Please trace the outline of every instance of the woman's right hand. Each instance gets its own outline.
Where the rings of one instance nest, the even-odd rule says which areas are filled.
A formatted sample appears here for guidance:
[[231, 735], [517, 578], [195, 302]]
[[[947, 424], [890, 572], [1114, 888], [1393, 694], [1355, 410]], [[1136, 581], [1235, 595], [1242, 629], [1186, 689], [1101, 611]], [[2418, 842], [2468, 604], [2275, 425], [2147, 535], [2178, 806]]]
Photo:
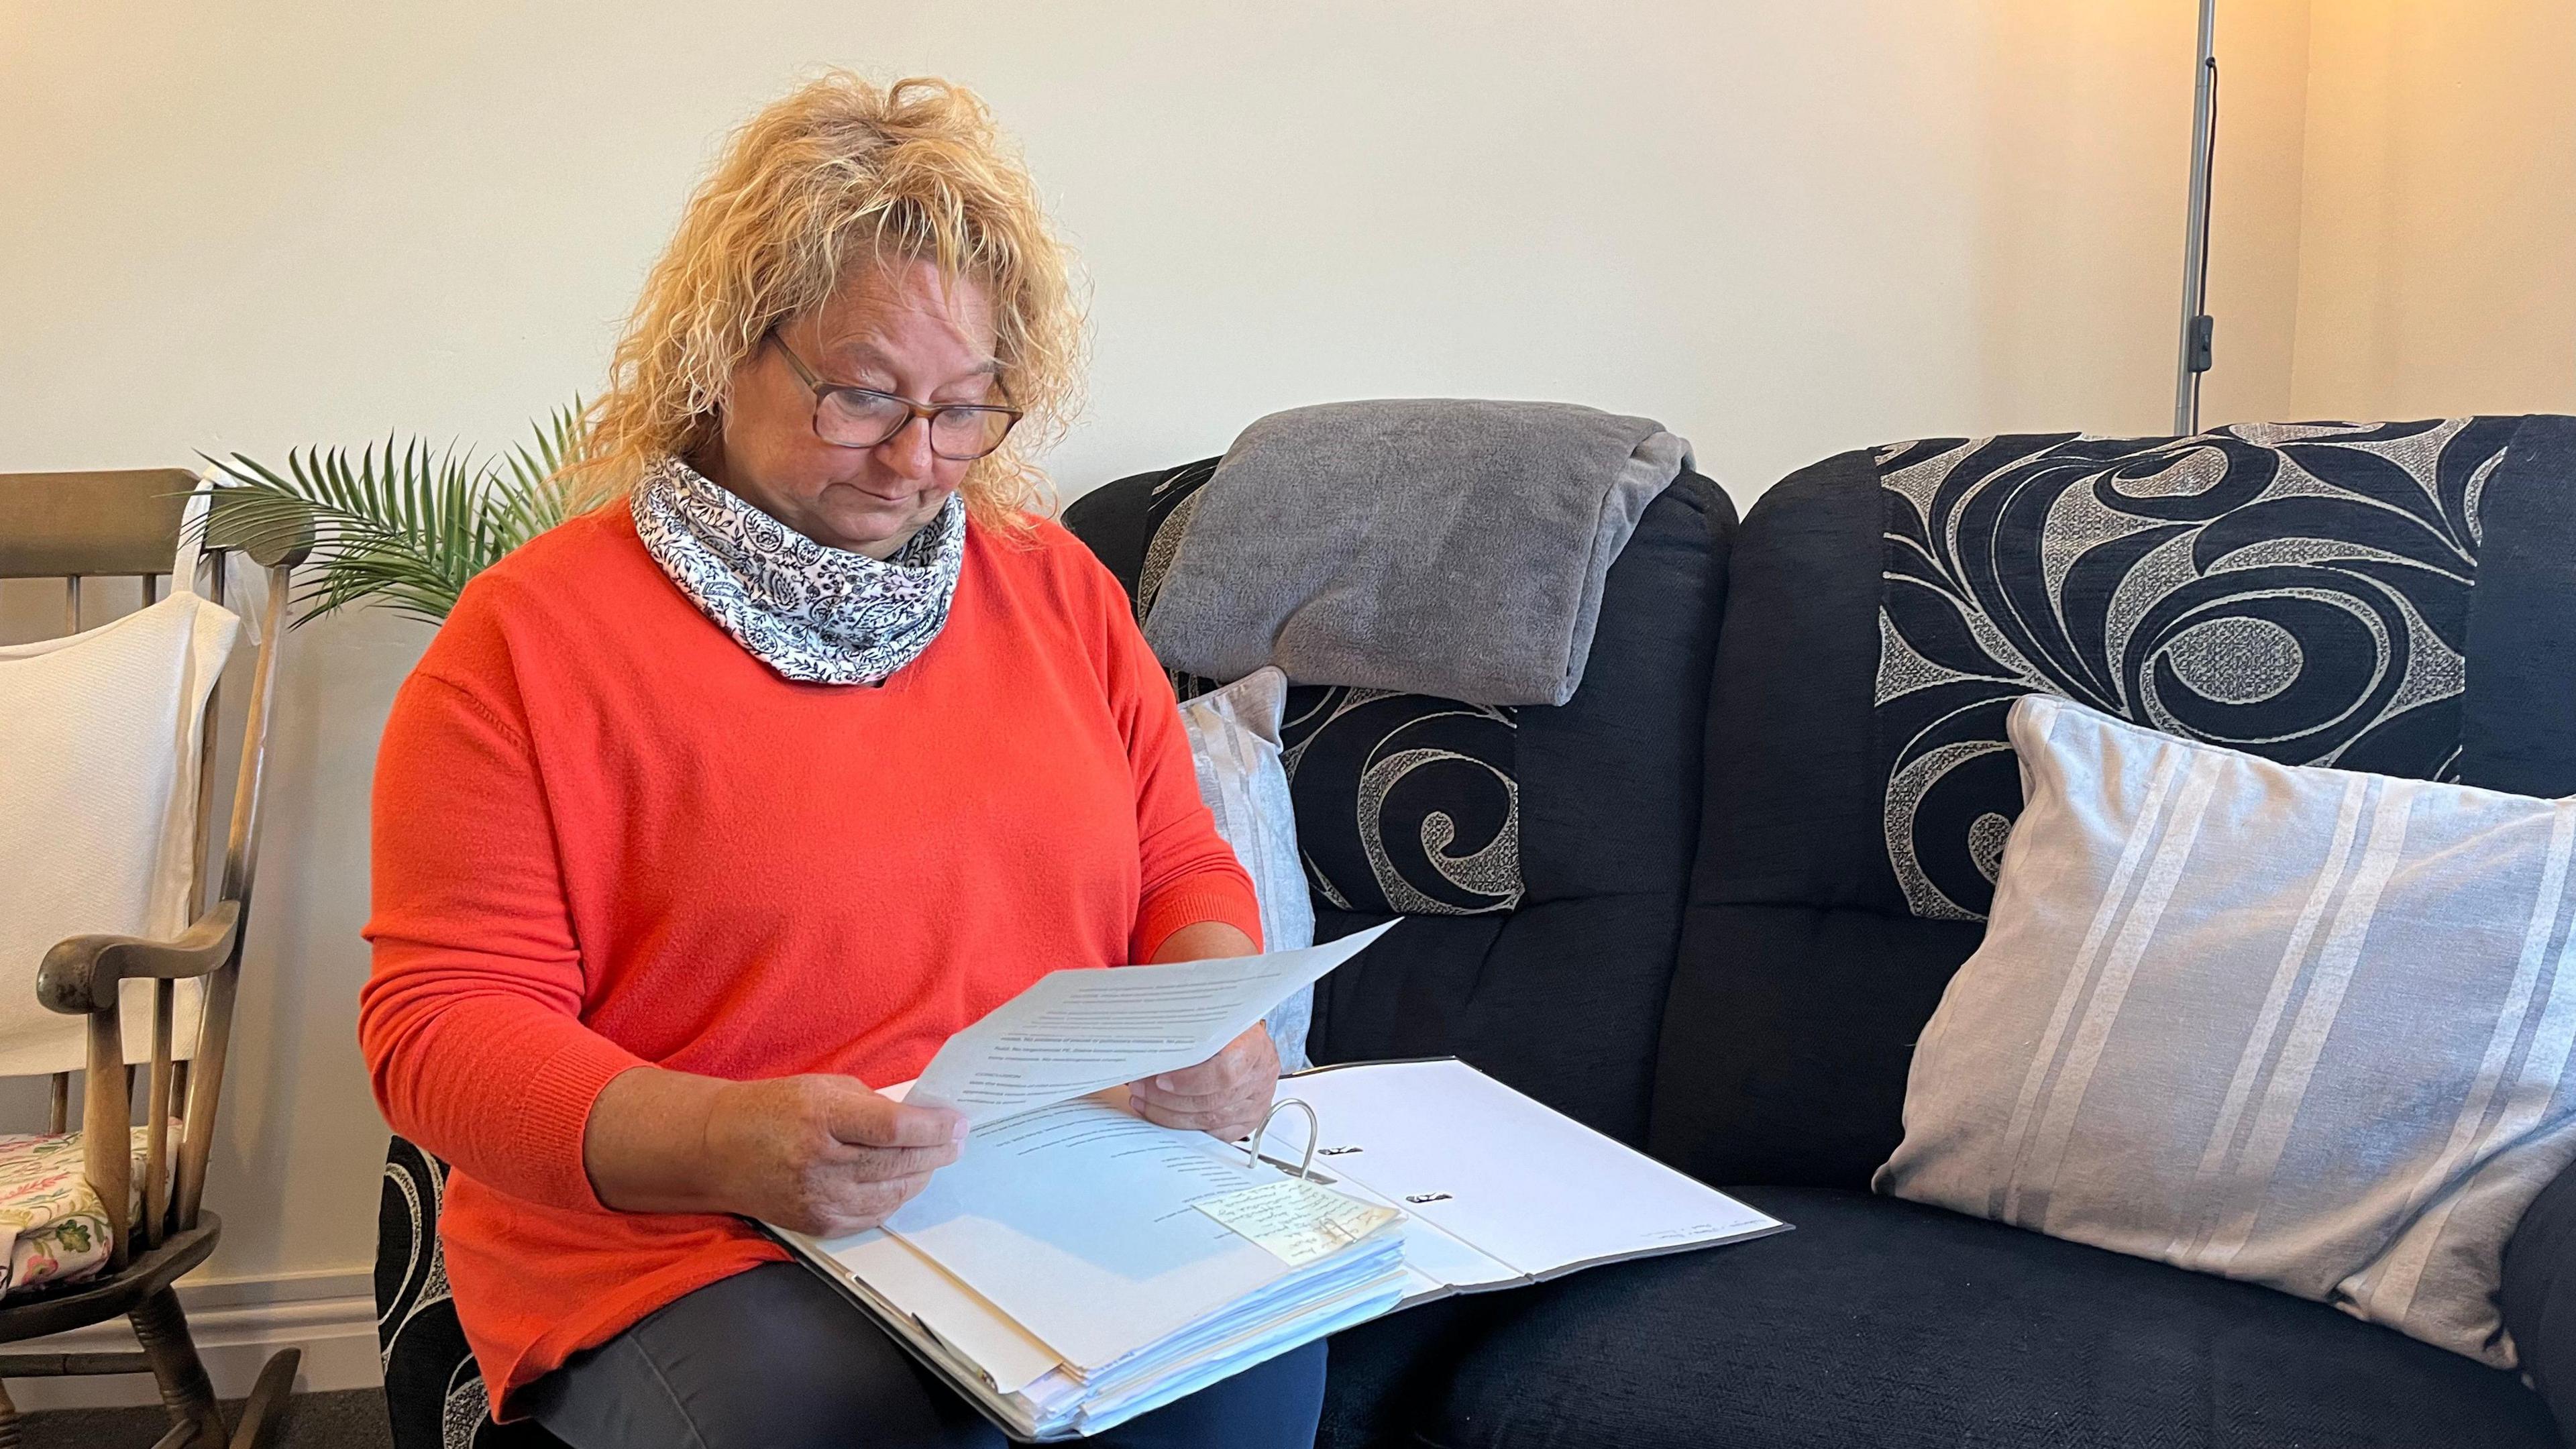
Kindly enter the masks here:
[[593, 1188], [604, 1205], [627, 1212], [731, 1212], [824, 1238], [875, 1227], [920, 1191], [933, 1170], [956, 1160], [964, 1137], [964, 1120], [951, 1110], [897, 1103], [848, 1076], [819, 1074], [736, 1082], [647, 1067], [632, 1069], [611, 1080], [594, 1102], [585, 1132], [584, 1157]]
[[707, 1132], [708, 1162], [739, 1202], [730, 1211], [819, 1237], [839, 1236], [879, 1225], [922, 1189], [933, 1170], [957, 1160], [965, 1133], [964, 1118], [947, 1109], [907, 1105], [878, 1094], [852, 1077], [817, 1074], [727, 1084], [716, 1097]]

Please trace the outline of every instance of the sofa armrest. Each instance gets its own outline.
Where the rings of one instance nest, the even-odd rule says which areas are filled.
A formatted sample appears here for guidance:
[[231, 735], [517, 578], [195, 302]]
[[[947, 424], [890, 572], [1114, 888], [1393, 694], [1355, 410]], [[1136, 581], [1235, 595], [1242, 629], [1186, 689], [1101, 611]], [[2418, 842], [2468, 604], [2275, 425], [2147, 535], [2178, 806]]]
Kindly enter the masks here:
[[207, 975], [229, 960], [237, 939], [240, 910], [238, 901], [223, 901], [175, 939], [159, 941], [114, 935], [88, 935], [69, 938], [49, 949], [40, 967], [37, 987], [39, 1000], [53, 1011], [79, 1015], [109, 1010], [117, 1004], [121, 982], [126, 979], [174, 979]]
[[2502, 1319], [2516, 1346], [2521, 1368], [2553, 1412], [2565, 1439], [2576, 1424], [2576, 1165], [2569, 1166], [2547, 1185], [2526, 1211], [2504, 1250], [2500, 1299]]

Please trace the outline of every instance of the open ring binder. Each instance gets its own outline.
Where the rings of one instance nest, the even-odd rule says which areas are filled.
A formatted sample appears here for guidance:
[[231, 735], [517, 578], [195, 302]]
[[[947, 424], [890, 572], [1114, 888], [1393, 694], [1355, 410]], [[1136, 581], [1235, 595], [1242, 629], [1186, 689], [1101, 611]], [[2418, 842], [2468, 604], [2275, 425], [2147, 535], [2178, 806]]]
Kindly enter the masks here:
[[[770, 1229], [1017, 1442], [1061, 1442], [1098, 1434], [1217, 1378], [1412, 1302], [1544, 1281], [1580, 1269], [1778, 1232], [1786, 1226], [1559, 1114], [1453, 1059], [1325, 1067], [1281, 1083], [1272, 1110], [1242, 1143], [1154, 1125], [1110, 1098], [1085, 1096], [1000, 1119], [1008, 1127], [941, 1172], [883, 1227], [828, 1241]], [[1303, 1163], [1265, 1144], [1278, 1111], [1306, 1113], [1310, 1129]], [[1335, 1118], [1336, 1141], [1325, 1147], [1317, 1130], [1325, 1113]], [[1248, 1141], [1247, 1163], [1273, 1163], [1281, 1172], [1235, 1171]]]

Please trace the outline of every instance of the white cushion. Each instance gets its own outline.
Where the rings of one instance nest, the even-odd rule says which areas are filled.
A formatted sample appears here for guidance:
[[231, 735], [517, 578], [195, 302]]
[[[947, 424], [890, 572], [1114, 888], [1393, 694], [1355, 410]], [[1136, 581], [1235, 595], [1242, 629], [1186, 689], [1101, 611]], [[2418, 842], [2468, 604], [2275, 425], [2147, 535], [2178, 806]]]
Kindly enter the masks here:
[[1875, 1179], [1882, 1192], [2297, 1294], [2502, 1367], [2514, 1361], [2495, 1303], [2504, 1245], [2531, 1199], [2576, 1155], [2576, 1100], [2568, 1068], [2576, 1036], [2576, 806], [2470, 788], [2272, 762], [2139, 728], [2063, 700], [2031, 695], [2009, 717], [2027, 802], [2006, 846], [1986, 940], [1950, 983], [1911, 1063], [1903, 1142]]
[[[1224, 837], [1251, 878], [1259, 903], [1265, 950], [1275, 951], [1312, 946], [1315, 916], [1296, 839], [1293, 805], [1281, 756], [1281, 729], [1287, 689], [1287, 677], [1277, 668], [1264, 668], [1220, 689], [1183, 702], [1180, 706], [1202, 796]], [[1267, 1023], [1285, 1071], [1307, 1067], [1306, 1042], [1313, 1006], [1310, 986], [1271, 1013]]]
[[[192, 890], [197, 771], [204, 705], [236, 641], [239, 617], [193, 593], [175, 592], [161, 602], [80, 634], [0, 649], [0, 1075], [55, 1072], [85, 1063], [84, 1018], [47, 1011], [35, 998], [36, 977], [44, 953], [65, 937], [98, 932], [165, 938], [185, 930]], [[127, 1060], [150, 1056], [151, 986], [129, 981], [122, 1002]], [[186, 1056], [196, 1040], [200, 989], [190, 981], [178, 993], [177, 1040]]]

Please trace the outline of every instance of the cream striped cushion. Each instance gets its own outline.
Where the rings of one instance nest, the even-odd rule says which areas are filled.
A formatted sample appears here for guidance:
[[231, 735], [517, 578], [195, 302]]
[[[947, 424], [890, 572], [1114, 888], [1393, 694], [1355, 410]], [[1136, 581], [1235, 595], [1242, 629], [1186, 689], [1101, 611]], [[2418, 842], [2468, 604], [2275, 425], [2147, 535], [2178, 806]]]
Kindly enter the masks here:
[[2576, 1096], [2568, 1070], [2576, 1023], [2576, 896], [2569, 883], [2576, 801], [2552, 802], [2445, 784], [2279, 764], [2139, 728], [2063, 700], [2032, 695], [2010, 714], [2028, 805], [2008, 841], [1985, 943], [1951, 981], [1911, 1063], [1903, 1143], [1875, 1179], [1879, 1191], [2305, 1296], [2501, 1367], [2515, 1361], [2495, 1303], [2505, 1242], [2533, 1197], [2576, 1153]]

